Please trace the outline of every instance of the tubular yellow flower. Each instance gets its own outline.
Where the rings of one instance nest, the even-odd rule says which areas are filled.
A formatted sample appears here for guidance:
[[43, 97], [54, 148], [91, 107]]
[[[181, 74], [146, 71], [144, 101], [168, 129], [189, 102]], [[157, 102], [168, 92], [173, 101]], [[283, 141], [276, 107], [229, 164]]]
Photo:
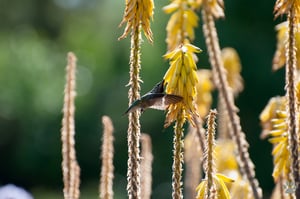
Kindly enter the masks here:
[[290, 153], [288, 149], [288, 143], [287, 124], [286, 119], [287, 121], [287, 115], [285, 110], [286, 104], [286, 97], [273, 97], [269, 102], [261, 114], [260, 117], [264, 130], [263, 137], [270, 136], [272, 137], [269, 140], [274, 146], [272, 153], [273, 157], [274, 167], [272, 176], [273, 176], [275, 182], [277, 182], [280, 176], [286, 179], [290, 178], [289, 177], [290, 169]]
[[[213, 182], [215, 186], [215, 191], [216, 191], [215, 195], [217, 195], [217, 198], [220, 199], [231, 199], [230, 194], [227, 187], [226, 187], [225, 183], [233, 183], [234, 181], [234, 180], [225, 176], [221, 174], [217, 173], [218, 174], [213, 175]], [[206, 199], [205, 193], [206, 193], [207, 184], [207, 180], [203, 180], [198, 186], [196, 189], [197, 193], [197, 195], [196, 199]]]
[[238, 53], [237, 52], [234, 48], [226, 47], [228, 48], [223, 48], [221, 52], [221, 56], [223, 61], [224, 67], [226, 69], [227, 73], [227, 80], [230, 87], [232, 88], [234, 95], [236, 95], [243, 90], [243, 80], [241, 74], [240, 76], [241, 70], [241, 65]]
[[[285, 65], [286, 61], [286, 51], [285, 47], [288, 36], [287, 32], [288, 30], [288, 23], [287, 21], [277, 25], [275, 28], [277, 32], [277, 46], [275, 54], [274, 54], [272, 70], [277, 70], [281, 68]], [[299, 48], [300, 50], [300, 27], [298, 23], [298, 28], [296, 28], [295, 37], [295, 44], [298, 50]], [[296, 56], [297, 60], [300, 60], [300, 52], [298, 51], [296, 51]], [[300, 62], [297, 62], [297, 68], [299, 71], [300, 67]]]
[[144, 31], [145, 36], [147, 37], [148, 41], [153, 42], [153, 38], [151, 29], [150, 28], [150, 20], [153, 16], [154, 5], [153, 0], [126, 0], [126, 5], [124, 13], [123, 20], [121, 21], [120, 26], [121, 26], [125, 23], [127, 23], [126, 27], [123, 34], [119, 39], [119, 40], [125, 38], [131, 30], [132, 29], [140, 28], [138, 27], [141, 26]]
[[261, 122], [262, 128], [263, 130], [260, 137], [263, 139], [263, 138], [267, 137], [271, 129], [273, 128], [271, 120], [274, 118], [276, 118], [276, 113], [278, 110], [283, 111], [285, 110], [286, 104], [286, 98], [277, 96], [270, 99], [267, 105], [261, 113], [259, 117]]
[[199, 82], [196, 85], [197, 95], [196, 100], [197, 110], [201, 118], [203, 118], [207, 115], [212, 103], [212, 93], [211, 93], [214, 88], [214, 86], [212, 80], [212, 74], [210, 70], [202, 69], [197, 71], [197, 74]]
[[194, 54], [202, 51], [200, 49], [190, 44], [185, 44], [176, 49], [171, 52], [166, 54], [164, 57], [170, 60], [170, 66], [164, 77], [165, 81], [166, 93], [178, 95], [183, 97], [183, 101], [180, 103], [169, 105], [167, 113], [165, 127], [169, 126], [177, 117], [179, 113], [183, 110], [184, 117], [193, 123], [192, 116], [196, 114], [196, 109], [194, 104], [194, 100], [196, 96], [196, 86], [198, 79], [196, 71], [197, 69], [196, 64], [193, 58]]
[[274, 145], [274, 147], [272, 153], [272, 154], [274, 158], [273, 163], [274, 161], [274, 167], [272, 176], [273, 176], [275, 182], [278, 182], [277, 181], [280, 175], [281, 176], [288, 180], [290, 172], [290, 165], [291, 163], [289, 158], [290, 156], [290, 152], [288, 149], [288, 142], [287, 127], [285, 118], [287, 117], [285, 113], [283, 112], [278, 112], [277, 118], [276, 118], [272, 120], [274, 129], [270, 131], [270, 135], [273, 137], [268, 140]]
[[168, 45], [168, 51], [171, 51], [183, 43], [189, 43], [189, 41], [193, 41], [195, 37], [194, 28], [198, 26], [198, 22], [199, 18], [198, 17], [194, 11], [194, 8], [200, 5], [202, 3], [197, 3], [196, 1], [186, 0], [174, 0], [172, 3], [164, 7], [163, 10], [167, 13], [173, 13], [167, 25], [167, 37], [166, 41]]

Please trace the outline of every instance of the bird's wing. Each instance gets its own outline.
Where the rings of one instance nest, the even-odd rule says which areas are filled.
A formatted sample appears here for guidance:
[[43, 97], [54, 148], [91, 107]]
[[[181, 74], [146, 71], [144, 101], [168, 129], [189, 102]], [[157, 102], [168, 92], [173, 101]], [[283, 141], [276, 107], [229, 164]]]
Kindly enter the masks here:
[[149, 93], [153, 93], [151, 94], [156, 93], [163, 93], [164, 91], [164, 78], [161, 82], [157, 83], [154, 87]]
[[183, 99], [181, 96], [173, 95], [164, 94], [160, 93], [161, 94], [154, 94], [157, 95], [153, 97], [149, 103], [149, 108], [161, 110], [166, 110], [166, 109], [169, 105], [178, 103], [179, 102]]

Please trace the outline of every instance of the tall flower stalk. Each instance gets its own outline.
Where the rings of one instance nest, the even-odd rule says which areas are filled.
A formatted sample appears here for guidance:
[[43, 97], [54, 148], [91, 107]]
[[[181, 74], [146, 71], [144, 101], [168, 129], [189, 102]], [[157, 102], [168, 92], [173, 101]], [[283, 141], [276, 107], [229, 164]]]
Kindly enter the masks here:
[[197, 192], [197, 199], [230, 199], [230, 195], [228, 189], [224, 183], [232, 183], [233, 181], [232, 179], [225, 176], [219, 173], [216, 173], [215, 162], [216, 159], [214, 150], [215, 148], [215, 123], [217, 112], [216, 110], [210, 110], [209, 114], [207, 118], [206, 145], [204, 155], [204, 166], [205, 178], [198, 186], [196, 190]]
[[210, 61], [214, 75], [215, 84], [220, 93], [221, 97], [224, 101], [226, 111], [225, 111], [228, 116], [229, 121], [229, 125], [231, 136], [235, 142], [237, 146], [238, 156], [240, 169], [242, 174], [245, 175], [249, 182], [252, 190], [253, 195], [255, 199], [262, 198], [262, 191], [255, 177], [254, 166], [252, 162], [249, 157], [248, 148], [248, 144], [245, 138], [245, 135], [241, 129], [240, 120], [237, 114], [237, 109], [234, 104], [233, 95], [226, 79], [226, 71], [223, 64], [221, 57], [221, 52], [218, 39], [217, 32], [215, 26], [214, 18], [224, 17], [223, 6], [223, 1], [218, 1], [214, 0], [212, 1], [204, 0], [203, 3], [202, 15], [203, 19], [203, 29], [205, 37]]
[[275, 17], [280, 15], [287, 14], [288, 22], [288, 38], [285, 46], [286, 66], [286, 92], [287, 104], [286, 108], [287, 116], [287, 123], [288, 141], [290, 153], [291, 164], [291, 168], [292, 176], [296, 186], [296, 193], [295, 191], [296, 198], [300, 198], [300, 172], [299, 149], [299, 121], [297, 101], [296, 84], [296, 68], [297, 64], [296, 49], [297, 51], [295, 37], [297, 25], [299, 21], [300, 8], [299, 10], [300, 0], [277, 0], [274, 7]]
[[165, 126], [169, 126], [174, 121], [176, 121], [174, 128], [173, 151], [173, 164], [172, 168], [173, 172], [172, 179], [172, 199], [179, 199], [183, 198], [182, 189], [183, 151], [184, 143], [183, 138], [184, 124], [186, 120], [194, 124], [193, 117], [198, 116], [194, 102], [196, 95], [196, 85], [198, 81], [196, 70], [197, 70], [195, 53], [201, 52], [200, 49], [190, 44], [190, 43], [194, 38], [194, 29], [198, 23], [198, 18], [194, 11], [196, 1], [180, 0], [175, 0], [163, 8], [166, 13], [173, 13], [167, 25], [167, 36], [168, 52], [164, 57], [170, 61], [170, 66], [164, 77], [166, 88], [166, 93], [178, 95], [183, 97], [183, 102], [168, 106]]
[[63, 190], [65, 199], [78, 199], [80, 195], [79, 184], [80, 186], [80, 168], [78, 164], [76, 159], [75, 140], [74, 135], [75, 137], [75, 98], [76, 92], [75, 87], [76, 83], [76, 79], [75, 75], [76, 71], [76, 56], [72, 52], [68, 52], [68, 62], [66, 68], [66, 81], [64, 93], [64, 99], [63, 116], [61, 133], [62, 147], [62, 158], [63, 156], [62, 165], [64, 188]]
[[103, 141], [101, 151], [101, 155], [102, 163], [100, 180], [99, 193], [100, 199], [113, 199], [113, 182], [114, 172], [113, 174], [114, 169], [113, 162], [114, 150], [113, 143], [114, 139], [113, 132], [114, 128], [111, 119], [107, 116], [103, 116], [102, 118], [102, 122], [104, 127], [103, 134]]
[[152, 160], [153, 162], [152, 148], [151, 137], [147, 134], [142, 134], [141, 137], [141, 143], [142, 147], [141, 154], [142, 152], [141, 173], [142, 177], [141, 182], [141, 198], [144, 199], [149, 199], [151, 198], [152, 186]]
[[198, 82], [196, 85], [197, 95], [195, 100], [198, 112], [200, 117], [196, 115], [194, 117], [195, 126], [191, 125], [189, 127], [189, 131], [184, 140], [184, 145], [185, 171], [185, 178], [184, 183], [185, 193], [185, 197], [189, 198], [193, 198], [195, 195], [195, 189], [199, 183], [202, 175], [202, 171], [201, 166], [203, 162], [203, 156], [205, 149], [205, 130], [203, 127], [203, 120], [207, 115], [210, 109], [212, 102], [212, 91], [214, 87], [212, 82], [211, 71], [206, 69], [197, 70]]
[[[128, 86], [130, 86], [128, 93], [129, 105], [133, 103], [136, 100], [140, 98], [140, 70], [141, 66], [140, 64], [141, 60], [140, 55], [141, 33], [141, 29], [143, 29], [146, 37], [152, 43], [152, 33], [150, 27], [150, 21], [153, 15], [154, 4], [152, 0], [127, 0], [125, 9], [123, 19], [120, 25], [127, 23], [126, 27], [123, 34], [119, 39], [124, 39], [130, 32], [131, 38], [130, 67], [130, 77], [129, 81]], [[127, 189], [129, 198], [138, 199], [140, 198], [140, 156], [140, 120], [139, 122], [140, 114], [140, 110], [136, 110], [128, 114], [129, 121], [128, 128], [128, 161], [127, 182], [128, 180]]]
[[210, 199], [211, 198], [215, 198], [214, 194], [215, 194], [216, 189], [214, 184], [213, 181], [213, 174], [215, 174], [215, 166], [214, 159], [215, 159], [214, 155], [213, 148], [215, 144], [215, 126], [216, 114], [217, 114], [216, 110], [211, 110], [213, 111], [210, 111], [207, 121], [207, 132], [205, 157], [205, 165], [204, 165], [206, 176], [207, 182], [206, 193], [206, 198]]

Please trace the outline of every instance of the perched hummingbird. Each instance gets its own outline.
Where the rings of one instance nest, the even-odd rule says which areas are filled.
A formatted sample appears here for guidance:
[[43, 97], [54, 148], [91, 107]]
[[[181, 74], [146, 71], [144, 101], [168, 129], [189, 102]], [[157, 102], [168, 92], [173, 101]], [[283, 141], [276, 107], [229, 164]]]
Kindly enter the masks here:
[[126, 114], [127, 114], [136, 110], [137, 109], [141, 109], [141, 112], [148, 108], [156, 109], [161, 110], [165, 110], [169, 105], [178, 103], [178, 102], [182, 101], [183, 97], [176, 95], [168, 94], [164, 93], [164, 80], [163, 80], [157, 84], [156, 85], [153, 89], [144, 95], [139, 99], [133, 102], [130, 106], [125, 113]]

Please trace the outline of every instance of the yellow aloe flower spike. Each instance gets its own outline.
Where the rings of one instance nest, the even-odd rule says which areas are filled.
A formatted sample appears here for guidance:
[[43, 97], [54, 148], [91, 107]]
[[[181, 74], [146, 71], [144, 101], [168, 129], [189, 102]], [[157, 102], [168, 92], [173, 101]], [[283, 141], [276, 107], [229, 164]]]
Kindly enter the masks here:
[[264, 109], [261, 113], [259, 117], [261, 122], [262, 128], [263, 130], [260, 136], [262, 139], [268, 136], [270, 130], [272, 130], [272, 124], [271, 120], [276, 117], [276, 115], [278, 110], [283, 111], [285, 110], [286, 104], [286, 98], [277, 96], [270, 99], [268, 103]]
[[243, 90], [243, 80], [241, 74], [241, 65], [239, 56], [237, 52], [234, 48], [226, 47], [228, 48], [223, 48], [221, 52], [221, 56], [224, 64], [224, 68], [226, 69], [227, 73], [227, 80], [230, 87], [232, 88], [234, 95], [236, 95]]
[[126, 0], [126, 5], [124, 13], [123, 19], [120, 24], [121, 27], [124, 23], [127, 23], [126, 27], [122, 36], [118, 38], [121, 39], [125, 38], [128, 34], [133, 29], [139, 28], [140, 25], [144, 31], [145, 36], [147, 37], [148, 41], [153, 42], [153, 38], [151, 29], [150, 28], [150, 20], [153, 16], [154, 5], [153, 0]]
[[168, 51], [170, 52], [183, 43], [189, 43], [189, 42], [194, 40], [195, 36], [194, 28], [198, 26], [198, 21], [199, 19], [197, 15], [194, 11], [195, 8], [200, 6], [202, 2], [197, 2], [193, 0], [174, 0], [168, 5], [163, 8], [164, 11], [168, 14], [173, 13], [168, 23], [166, 28], [167, 32], [167, 37], [166, 41], [168, 45]]
[[288, 149], [288, 143], [287, 124], [286, 119], [287, 121], [287, 115], [285, 111], [286, 103], [286, 97], [273, 97], [268, 103], [267, 105], [260, 115], [260, 119], [262, 123], [264, 131], [261, 137], [272, 136], [269, 140], [274, 146], [272, 151], [274, 166], [273, 173], [272, 175], [275, 181], [276, 183], [281, 175], [284, 179], [289, 179], [290, 167], [290, 153]]
[[[277, 32], [277, 45], [275, 54], [274, 54], [272, 70], [277, 70], [281, 68], [285, 65], [286, 61], [286, 54], [285, 45], [288, 37], [287, 33], [288, 29], [288, 22], [286, 21], [287, 22], [283, 22], [277, 25], [275, 28]], [[300, 47], [300, 27], [298, 23], [298, 28], [296, 29], [295, 38], [295, 44], [298, 50]], [[297, 60], [300, 60], [300, 52], [298, 51], [296, 51], [296, 56]], [[300, 62], [297, 62], [297, 68], [299, 71], [300, 67]]]
[[197, 94], [196, 99], [197, 110], [201, 118], [203, 118], [207, 115], [212, 103], [212, 93], [211, 93], [214, 88], [214, 86], [212, 80], [212, 74], [210, 70], [204, 69], [202, 69], [197, 71], [198, 80], [199, 80], [197, 84], [196, 85]]
[[176, 49], [169, 53], [167, 53], [164, 57], [170, 60], [170, 66], [164, 77], [165, 81], [166, 91], [167, 94], [171, 94], [178, 95], [183, 97], [183, 101], [181, 103], [173, 104], [169, 106], [166, 118], [166, 127], [170, 125], [174, 121], [175, 121], [180, 111], [184, 109], [184, 117], [193, 123], [192, 115], [196, 114], [196, 109], [194, 104], [194, 100], [196, 96], [196, 85], [198, 81], [196, 70], [197, 70], [196, 64], [193, 58], [194, 54], [202, 51], [200, 49], [190, 44], [185, 44]]
[[287, 103], [286, 110], [287, 115], [286, 119], [287, 125], [288, 143], [289, 155], [288, 159], [291, 161], [290, 166], [292, 180], [296, 182], [295, 193], [296, 198], [300, 198], [300, 175], [299, 171], [300, 167], [299, 136], [299, 106], [297, 98], [297, 84], [296, 80], [297, 76], [297, 63], [299, 60], [296, 53], [297, 51], [296, 38], [297, 32], [299, 28], [300, 6], [300, 0], [277, 0], [274, 9], [275, 17], [278, 17], [280, 15], [287, 14], [288, 27], [287, 28], [287, 38], [285, 42], [286, 70], [285, 69], [286, 88], [285, 86]]

